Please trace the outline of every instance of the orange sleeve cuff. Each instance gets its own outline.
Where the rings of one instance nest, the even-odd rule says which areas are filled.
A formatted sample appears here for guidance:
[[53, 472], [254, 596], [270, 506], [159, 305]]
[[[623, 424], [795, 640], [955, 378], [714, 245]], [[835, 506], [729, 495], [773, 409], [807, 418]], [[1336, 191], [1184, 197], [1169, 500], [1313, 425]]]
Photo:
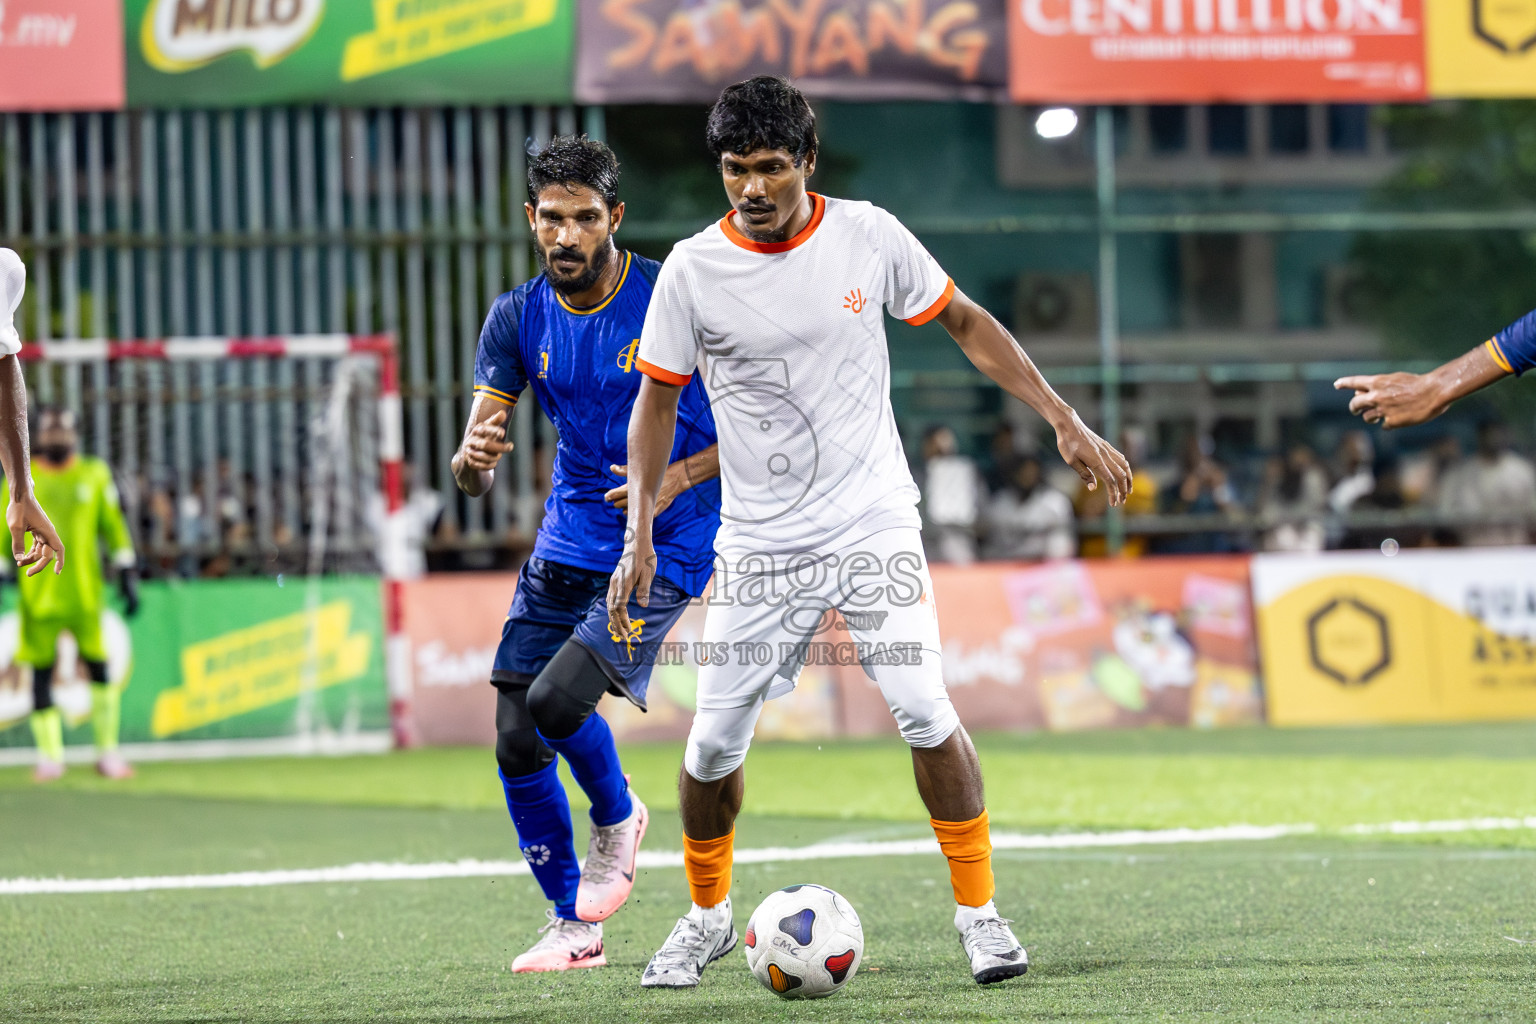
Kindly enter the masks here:
[[691, 379], [691, 374], [679, 374], [653, 364], [643, 359], [637, 358], [635, 362], [636, 367], [644, 374], [660, 382], [676, 386], [686, 385]]
[[955, 285], [952, 278], [947, 280], [946, 286], [940, 297], [932, 304], [916, 316], [906, 318], [905, 322], [914, 326], [920, 326], [929, 322], [939, 315], [952, 301], [955, 290]]
[[1503, 353], [1496, 340], [1491, 338], [1485, 344], [1485, 346], [1496, 363], [1507, 373], [1515, 373], [1514, 369]]

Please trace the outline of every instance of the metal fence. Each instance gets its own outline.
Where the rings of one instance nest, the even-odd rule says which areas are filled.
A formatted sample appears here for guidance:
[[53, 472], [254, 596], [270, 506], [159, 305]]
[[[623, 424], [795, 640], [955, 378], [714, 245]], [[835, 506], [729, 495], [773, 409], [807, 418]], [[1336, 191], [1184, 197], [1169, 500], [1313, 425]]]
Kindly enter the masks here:
[[[485, 309], [496, 295], [527, 279], [531, 265], [525, 216], [525, 153], [557, 132], [604, 134], [600, 108], [489, 108], [344, 110], [325, 108], [0, 115], [0, 241], [20, 251], [29, 268], [29, 290], [17, 326], [25, 340], [391, 333], [400, 339], [407, 456], [418, 482], [454, 496], [450, 464], [470, 402], [475, 346]], [[190, 365], [94, 361], [35, 364], [28, 370], [37, 400], [66, 402], [85, 415], [84, 446], [145, 487], [124, 489], [127, 500], [141, 505], [158, 485], [180, 500], [221, 472], [273, 495], [274, 532], [302, 530], [305, 425], [332, 372], [317, 359]], [[533, 528], [540, 505], [534, 470], [535, 441], [552, 444], [552, 428], [529, 398], [516, 409], [512, 430], [518, 447], [487, 502], [447, 503], [444, 516], [466, 545], [496, 543], [511, 527]]]

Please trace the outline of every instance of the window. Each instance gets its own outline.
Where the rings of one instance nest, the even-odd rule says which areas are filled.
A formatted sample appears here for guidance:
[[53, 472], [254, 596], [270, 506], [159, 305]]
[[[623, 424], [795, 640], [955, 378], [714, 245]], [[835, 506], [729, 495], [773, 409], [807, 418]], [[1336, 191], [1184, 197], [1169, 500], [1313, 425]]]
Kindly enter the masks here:
[[1243, 156], [1249, 153], [1248, 111], [1246, 106], [1222, 104], [1208, 107], [1209, 150], [1213, 154], [1227, 156]]
[[1369, 107], [1361, 104], [1330, 105], [1328, 112], [1328, 146], [1333, 152], [1352, 153], [1364, 153], [1368, 150], [1369, 138]]
[[1148, 108], [1148, 120], [1151, 151], [1156, 154], [1183, 153], [1188, 147], [1188, 108], [1180, 105], [1153, 105]]
[[1307, 153], [1310, 145], [1309, 130], [1309, 111], [1307, 106], [1299, 104], [1272, 105], [1269, 109], [1269, 149], [1272, 153], [1293, 154]]

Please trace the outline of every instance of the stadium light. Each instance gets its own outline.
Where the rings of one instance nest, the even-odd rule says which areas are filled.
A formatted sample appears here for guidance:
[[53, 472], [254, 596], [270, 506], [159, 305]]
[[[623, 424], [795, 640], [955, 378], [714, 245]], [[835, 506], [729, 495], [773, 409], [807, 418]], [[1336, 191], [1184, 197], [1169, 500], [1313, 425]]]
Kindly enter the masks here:
[[1062, 107], [1042, 109], [1035, 121], [1035, 130], [1041, 138], [1051, 140], [1067, 137], [1077, 129], [1080, 120], [1074, 109]]

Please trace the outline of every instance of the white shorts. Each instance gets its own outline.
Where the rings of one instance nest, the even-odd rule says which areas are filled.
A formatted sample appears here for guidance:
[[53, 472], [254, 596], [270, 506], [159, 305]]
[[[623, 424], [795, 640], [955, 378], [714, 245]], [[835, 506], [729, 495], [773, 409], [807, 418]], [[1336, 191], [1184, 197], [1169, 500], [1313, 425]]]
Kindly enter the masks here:
[[[791, 691], [808, 659], [820, 664], [859, 665], [878, 685], [909, 745], [926, 748], [942, 744], [959, 724], [943, 681], [937, 616], [919, 530], [908, 527], [886, 529], [830, 552], [795, 556], [775, 566], [767, 555], [717, 570], [702, 635], [709, 657], [700, 667], [696, 711], [685, 755], [685, 770], [705, 783], [725, 777], [743, 763], [763, 702]], [[843, 623], [852, 643], [830, 629]]]

